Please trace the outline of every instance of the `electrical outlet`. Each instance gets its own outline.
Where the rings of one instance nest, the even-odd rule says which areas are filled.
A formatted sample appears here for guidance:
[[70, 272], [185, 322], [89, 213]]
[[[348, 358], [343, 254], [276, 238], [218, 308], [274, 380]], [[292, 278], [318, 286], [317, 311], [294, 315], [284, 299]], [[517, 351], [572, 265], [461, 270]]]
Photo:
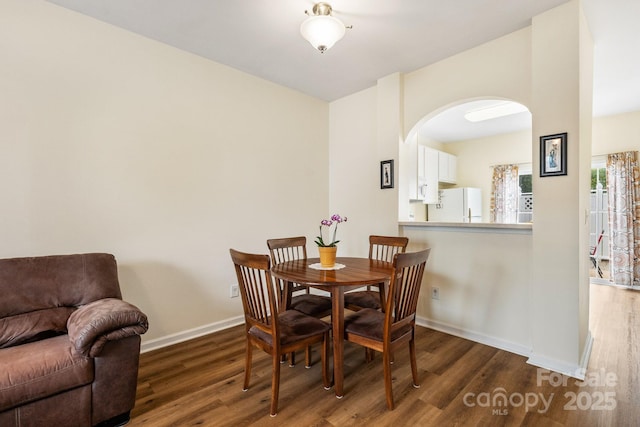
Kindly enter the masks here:
[[437, 287], [432, 287], [431, 290], [431, 295], [432, 299], [437, 300], [439, 300], [439, 288]]
[[239, 296], [239, 286], [236, 284], [232, 284], [230, 287], [230, 296], [231, 298], [235, 298]]

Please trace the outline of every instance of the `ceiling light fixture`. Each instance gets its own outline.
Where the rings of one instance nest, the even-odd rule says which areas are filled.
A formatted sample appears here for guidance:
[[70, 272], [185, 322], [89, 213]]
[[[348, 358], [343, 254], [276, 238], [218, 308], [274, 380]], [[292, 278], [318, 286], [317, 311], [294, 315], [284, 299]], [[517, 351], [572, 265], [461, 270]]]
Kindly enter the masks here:
[[470, 111], [464, 114], [465, 119], [471, 122], [478, 122], [497, 118], [528, 111], [527, 107], [521, 104], [509, 101]]
[[310, 15], [305, 9], [305, 14], [310, 16], [300, 25], [300, 31], [302, 35], [311, 45], [322, 53], [329, 49], [339, 40], [344, 36], [347, 28], [351, 28], [351, 26], [345, 26], [341, 20], [331, 16], [332, 8], [329, 4], [321, 2], [314, 5], [312, 11], [314, 15]]

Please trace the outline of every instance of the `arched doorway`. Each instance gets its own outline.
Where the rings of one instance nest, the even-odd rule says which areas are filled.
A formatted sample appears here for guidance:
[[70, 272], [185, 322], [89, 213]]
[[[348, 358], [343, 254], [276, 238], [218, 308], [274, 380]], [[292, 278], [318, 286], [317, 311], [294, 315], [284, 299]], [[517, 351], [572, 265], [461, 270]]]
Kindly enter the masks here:
[[437, 183], [438, 191], [461, 187], [481, 188], [482, 192], [482, 220], [477, 222], [489, 222], [493, 166], [505, 164], [515, 164], [519, 166], [522, 194], [518, 198], [518, 206], [522, 207], [518, 213], [518, 222], [528, 222], [532, 220], [532, 210], [531, 165], [532, 157], [531, 114], [525, 105], [512, 101], [498, 98], [463, 100], [457, 103], [443, 107], [425, 116], [409, 131], [405, 141], [407, 145], [403, 168], [409, 171], [403, 183], [411, 188], [405, 192], [408, 196], [406, 212], [410, 219], [421, 220], [428, 218], [429, 206], [433, 201], [420, 199], [420, 188], [414, 191], [413, 186], [425, 185], [416, 177], [420, 169], [418, 152], [425, 146], [440, 152], [455, 156], [457, 162], [455, 179], [441, 180]]

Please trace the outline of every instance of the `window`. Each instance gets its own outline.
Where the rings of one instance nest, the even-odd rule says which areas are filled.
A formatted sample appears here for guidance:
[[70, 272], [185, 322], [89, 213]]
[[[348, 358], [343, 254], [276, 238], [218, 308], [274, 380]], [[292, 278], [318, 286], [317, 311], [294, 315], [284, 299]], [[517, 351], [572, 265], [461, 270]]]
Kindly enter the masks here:
[[[591, 260], [594, 264], [594, 267], [590, 273], [592, 277], [598, 278], [597, 270], [598, 266], [604, 274], [604, 278], [608, 278], [609, 242], [608, 207], [607, 181], [606, 166], [606, 156], [595, 156], [592, 158], [591, 173], [590, 210], [590, 253], [592, 253]], [[601, 232], [602, 234], [602, 240], [598, 242]]]
[[598, 184], [601, 184], [601, 189], [606, 189], [606, 167], [600, 167], [597, 165], [591, 169], [591, 190], [598, 190]]
[[520, 189], [522, 193], [532, 193], [532, 177], [531, 173], [524, 175], [521, 173], [519, 176], [519, 181]]
[[533, 221], [533, 200], [532, 177], [532, 168], [531, 164], [521, 164], [519, 167], [519, 182], [520, 192], [518, 208], [518, 223], [527, 223]]

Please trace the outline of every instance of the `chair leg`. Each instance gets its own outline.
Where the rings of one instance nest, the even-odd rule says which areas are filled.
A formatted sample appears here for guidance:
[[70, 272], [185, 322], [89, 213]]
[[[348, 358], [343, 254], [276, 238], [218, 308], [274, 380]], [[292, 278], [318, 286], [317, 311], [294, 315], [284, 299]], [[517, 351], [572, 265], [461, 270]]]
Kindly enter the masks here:
[[270, 411], [270, 416], [274, 417], [277, 415], [279, 391], [280, 371], [280, 357], [278, 354], [274, 354], [272, 358], [272, 391]]
[[379, 283], [378, 286], [380, 301], [381, 307], [381, 311], [385, 312], [386, 302], [386, 288], [385, 283]]
[[365, 353], [365, 361], [366, 363], [370, 363], [375, 358], [375, 354], [373, 350], [366, 347], [364, 347]]
[[322, 352], [321, 357], [323, 386], [328, 391], [331, 387], [331, 381], [329, 377], [329, 364], [330, 342], [330, 337], [329, 332], [326, 332], [322, 345]]
[[307, 346], [305, 350], [305, 368], [307, 368], [307, 369], [311, 368], [311, 346]]
[[383, 368], [384, 374], [385, 388], [387, 407], [390, 411], [394, 409], [394, 405], [392, 388], [391, 359], [391, 355], [389, 350], [385, 349], [383, 352]]
[[251, 343], [247, 342], [245, 361], [245, 375], [244, 380], [243, 391], [247, 391], [249, 387], [251, 373], [252, 357], [252, 347]]
[[413, 387], [416, 388], [420, 388], [420, 386], [418, 380], [418, 375], [416, 359], [415, 346], [415, 342], [413, 338], [412, 338], [409, 343], [410, 359], [413, 381]]

